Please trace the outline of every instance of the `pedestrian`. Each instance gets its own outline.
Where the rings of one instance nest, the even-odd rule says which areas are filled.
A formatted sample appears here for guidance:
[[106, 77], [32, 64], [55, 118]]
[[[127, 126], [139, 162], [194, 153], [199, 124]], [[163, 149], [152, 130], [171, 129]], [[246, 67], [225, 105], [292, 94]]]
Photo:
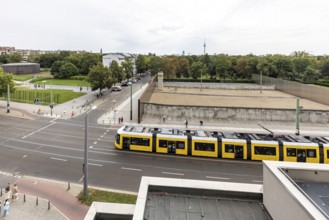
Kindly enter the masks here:
[[64, 108], [63, 113], [65, 116], [66, 112], [66, 109]]
[[18, 199], [17, 194], [18, 192], [18, 188], [17, 184], [14, 184], [13, 188], [12, 186], [12, 198], [13, 200], [17, 200]]
[[9, 214], [9, 199], [6, 199], [3, 205], [3, 215], [4, 217]]
[[188, 122], [189, 121], [185, 120], [186, 129], [188, 126]]
[[203, 122], [204, 121], [200, 120], [200, 126], [203, 126]]
[[123, 123], [123, 119], [124, 120], [122, 115], [121, 118], [121, 123]]
[[165, 123], [166, 117], [164, 114], [162, 118], [164, 123]]
[[10, 183], [8, 183], [5, 189], [5, 191], [7, 194], [10, 190]]
[[121, 120], [120, 116], [118, 119], [118, 123], [120, 124]]

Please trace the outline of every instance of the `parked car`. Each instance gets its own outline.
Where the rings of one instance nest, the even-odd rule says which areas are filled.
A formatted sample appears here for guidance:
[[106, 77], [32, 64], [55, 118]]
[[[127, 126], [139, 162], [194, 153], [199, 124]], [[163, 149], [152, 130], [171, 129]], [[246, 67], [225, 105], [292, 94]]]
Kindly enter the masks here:
[[121, 85], [122, 86], [126, 87], [131, 85], [131, 82], [122, 82]]
[[121, 91], [122, 90], [121, 86], [112, 86], [111, 91]]
[[134, 79], [131, 80], [132, 83], [136, 83], [138, 80], [134, 78]]

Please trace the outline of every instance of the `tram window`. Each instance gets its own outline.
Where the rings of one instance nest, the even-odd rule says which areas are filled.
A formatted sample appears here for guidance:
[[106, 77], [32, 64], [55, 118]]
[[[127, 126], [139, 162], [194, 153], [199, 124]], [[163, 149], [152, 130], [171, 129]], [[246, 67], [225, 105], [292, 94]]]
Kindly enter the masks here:
[[265, 147], [259, 146], [255, 146], [254, 151], [255, 149], [255, 154], [260, 155], [274, 155], [275, 157], [276, 153], [276, 148], [272, 147]]
[[159, 147], [166, 148], [167, 148], [167, 141], [165, 140], [159, 140]]
[[307, 152], [307, 157], [315, 158], [316, 156], [316, 150], [312, 149], [308, 149]]
[[195, 150], [206, 151], [215, 151], [215, 146], [214, 144], [206, 143], [197, 143], [196, 141], [195, 146]]
[[131, 144], [134, 145], [145, 146], [149, 146], [150, 144], [150, 139], [144, 138], [131, 138]]
[[327, 157], [329, 160], [329, 150], [327, 150]]
[[180, 149], [185, 149], [185, 143], [180, 141], [175, 142], [178, 143], [176, 145], [177, 147], [175, 148]]
[[294, 148], [287, 148], [287, 156], [296, 156], [296, 149]]
[[118, 133], [115, 137], [116, 139], [116, 143], [119, 144], [120, 144], [120, 135]]
[[229, 153], [233, 153], [234, 151], [234, 145], [229, 144], [225, 144], [225, 152]]

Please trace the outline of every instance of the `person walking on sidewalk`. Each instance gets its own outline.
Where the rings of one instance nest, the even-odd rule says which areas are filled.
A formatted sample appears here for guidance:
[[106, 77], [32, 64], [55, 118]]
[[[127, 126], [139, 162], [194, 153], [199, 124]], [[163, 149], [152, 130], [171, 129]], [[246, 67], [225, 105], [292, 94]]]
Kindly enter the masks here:
[[188, 126], [188, 122], [189, 121], [185, 120], [186, 129]]
[[9, 203], [9, 199], [6, 199], [3, 205], [3, 215], [4, 217], [9, 214], [9, 208], [10, 204]]
[[13, 184], [15, 185], [12, 187], [12, 198], [13, 200], [17, 200], [19, 198], [17, 197], [18, 189], [17, 184]]

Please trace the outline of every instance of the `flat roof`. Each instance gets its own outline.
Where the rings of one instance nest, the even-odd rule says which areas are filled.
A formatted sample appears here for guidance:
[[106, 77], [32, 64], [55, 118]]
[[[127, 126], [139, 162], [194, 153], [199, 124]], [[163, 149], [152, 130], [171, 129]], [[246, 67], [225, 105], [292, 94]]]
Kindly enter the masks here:
[[222, 219], [272, 219], [264, 207], [262, 201], [262, 185], [254, 184], [247, 184], [223, 182], [205, 181], [181, 179], [148, 177], [142, 177], [139, 193], [135, 209], [134, 219], [150, 219], [155, 220], [174, 219], [179, 220]]
[[23, 62], [21, 63], [12, 63], [4, 64], [0, 65], [1, 66], [17, 66], [32, 65], [41, 65], [37, 63]]
[[207, 190], [207, 192], [200, 190], [195, 190], [189, 189], [181, 192], [185, 190], [178, 190], [167, 188], [161, 189], [150, 189], [148, 193], [148, 198], [146, 201], [144, 217], [143, 219], [162, 220], [166, 219], [187, 220], [212, 219], [238, 219], [242, 220], [257, 219], [262, 220], [271, 218], [262, 205], [262, 196], [251, 196], [247, 193], [241, 193], [237, 194], [233, 192], [224, 192]]

